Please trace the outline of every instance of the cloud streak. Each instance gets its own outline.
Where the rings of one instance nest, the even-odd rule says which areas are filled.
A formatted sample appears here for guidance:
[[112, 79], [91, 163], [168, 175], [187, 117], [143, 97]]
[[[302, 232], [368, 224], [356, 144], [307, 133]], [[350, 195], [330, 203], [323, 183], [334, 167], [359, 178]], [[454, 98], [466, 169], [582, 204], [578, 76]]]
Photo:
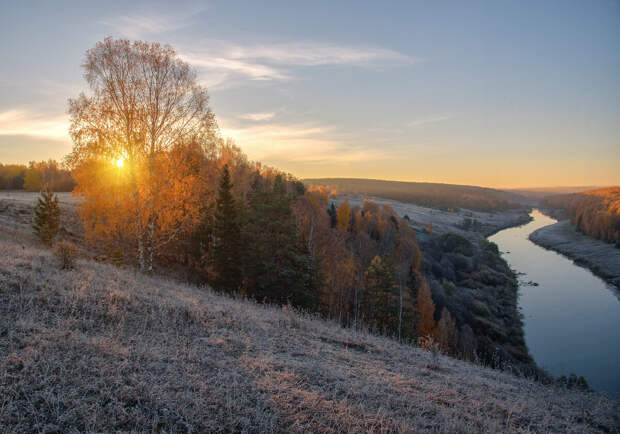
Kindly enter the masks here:
[[248, 80], [257, 81], [288, 80], [293, 78], [293, 69], [331, 65], [342, 66], [371, 67], [379, 64], [383, 66], [419, 63], [422, 60], [388, 49], [371, 46], [351, 46], [328, 43], [304, 41], [300, 42], [244, 45], [220, 40], [205, 40], [197, 47], [181, 47], [180, 52], [183, 59], [197, 68], [202, 74], [206, 85], [216, 87], [232, 80]]
[[288, 169], [293, 166], [309, 164], [311, 165], [324, 164], [346, 165], [364, 161], [373, 161], [388, 158], [387, 153], [352, 145], [336, 138], [338, 132], [333, 127], [307, 123], [286, 124], [274, 123], [254, 125], [237, 125], [227, 120], [220, 120], [222, 135], [233, 138], [241, 146], [251, 159], [259, 160]]
[[452, 118], [452, 116], [446, 115], [442, 115], [444, 116], [439, 116], [433, 117], [414, 120], [405, 124], [409, 127], [416, 127], [433, 123], [435, 123], [447, 120]]
[[141, 39], [147, 37], [175, 31], [182, 29], [191, 25], [195, 16], [202, 12], [204, 8], [189, 10], [190, 11], [161, 13], [159, 14], [152, 13], [144, 14], [138, 13], [122, 15], [102, 20], [98, 23], [107, 27], [116, 35], [132, 39]]
[[[290, 69], [304, 67], [314, 67], [326, 65], [354, 66], [361, 67], [411, 64], [422, 60], [390, 49], [370, 45], [355, 46], [324, 42], [298, 41], [283, 43], [260, 43], [244, 44], [215, 39], [203, 39], [197, 44], [174, 43], [183, 59], [199, 70], [202, 83], [209, 87], [228, 87], [238, 82], [289, 80], [294, 76]], [[99, 22], [110, 29], [112, 34], [132, 39], [142, 39], [175, 32], [192, 25], [196, 16], [205, 9], [168, 13], [127, 14], [105, 19]]]
[[41, 137], [56, 140], [69, 140], [68, 129], [70, 125], [66, 116], [48, 116], [35, 112], [23, 109], [11, 109], [6, 111], [0, 112], [0, 136], [15, 135], [23, 135]]
[[274, 112], [261, 112], [259, 113], [249, 113], [243, 114], [238, 117], [241, 119], [248, 120], [258, 122], [263, 121], [267, 121], [272, 119], [276, 116]]

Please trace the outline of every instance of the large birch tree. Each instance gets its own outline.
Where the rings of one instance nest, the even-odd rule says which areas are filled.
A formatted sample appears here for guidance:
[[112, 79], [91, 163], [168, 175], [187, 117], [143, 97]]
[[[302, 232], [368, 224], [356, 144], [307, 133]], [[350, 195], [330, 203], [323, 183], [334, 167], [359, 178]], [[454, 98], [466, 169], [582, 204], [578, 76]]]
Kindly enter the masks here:
[[[191, 216], [190, 212], [168, 212], [167, 209], [188, 209], [176, 202], [190, 198], [191, 189], [187, 185], [187, 181], [179, 171], [185, 161], [178, 152], [187, 143], [209, 144], [217, 136], [215, 119], [209, 107], [207, 91], [198, 84], [196, 74], [187, 63], [183, 62], [171, 47], [153, 43], [107, 38], [88, 50], [82, 67], [90, 91], [69, 100], [70, 132], [75, 147], [67, 160], [77, 174], [77, 191], [84, 199], [82, 215], [91, 220], [86, 227], [110, 226], [115, 219], [115, 230], [120, 230], [123, 236], [135, 237], [139, 265], [142, 271], [152, 271], [156, 250], [171, 241]], [[98, 182], [102, 172], [116, 173], [121, 165], [123, 171], [114, 176], [114, 188], [107, 189]], [[96, 203], [107, 203], [107, 210], [115, 211], [106, 215], [105, 210], [97, 210]], [[175, 158], [167, 158], [175, 150]], [[178, 194], [173, 190], [183, 186]], [[101, 221], [104, 215], [108, 221]]]

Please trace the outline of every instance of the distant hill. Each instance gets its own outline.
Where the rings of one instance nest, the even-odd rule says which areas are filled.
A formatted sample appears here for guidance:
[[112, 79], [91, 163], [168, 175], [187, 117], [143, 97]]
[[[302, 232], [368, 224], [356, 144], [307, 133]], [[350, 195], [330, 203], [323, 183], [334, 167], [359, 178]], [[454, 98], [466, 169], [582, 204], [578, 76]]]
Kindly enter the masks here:
[[553, 195], [577, 193], [583, 192], [597, 188], [598, 187], [592, 186], [574, 186], [570, 187], [563, 186], [565, 187], [551, 187], [529, 188], [506, 189], [505, 191], [517, 194], [527, 198], [534, 199], [541, 199], [545, 197]]
[[519, 194], [483, 187], [435, 183], [390, 181], [370, 179], [344, 178], [319, 178], [303, 180], [306, 185], [318, 186], [323, 185], [335, 190], [339, 194], [360, 194], [368, 196], [374, 196], [438, 208], [465, 208], [480, 211], [501, 211], [517, 206], [517, 204], [525, 202], [525, 198]]

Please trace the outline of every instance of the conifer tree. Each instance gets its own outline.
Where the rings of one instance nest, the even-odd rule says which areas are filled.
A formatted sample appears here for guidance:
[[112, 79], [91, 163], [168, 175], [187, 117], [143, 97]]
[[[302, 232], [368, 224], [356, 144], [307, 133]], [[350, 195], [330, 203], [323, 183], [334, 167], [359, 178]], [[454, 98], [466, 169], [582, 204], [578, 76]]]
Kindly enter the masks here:
[[316, 276], [315, 265], [298, 232], [292, 209], [292, 200], [280, 175], [276, 176], [273, 184], [257, 175], [248, 194], [248, 203], [247, 222], [244, 233], [244, 242], [247, 247], [244, 262], [248, 293], [260, 301], [264, 300], [282, 304], [290, 303], [295, 306], [312, 310], [316, 309]]
[[36, 205], [33, 226], [34, 230], [38, 237], [46, 244], [51, 245], [53, 240], [59, 232], [60, 218], [60, 214], [61, 212], [58, 203], [58, 198], [52, 191], [48, 183], [41, 194]]
[[232, 193], [233, 186], [227, 164], [225, 165], [222, 172], [216, 205], [214, 224], [214, 244], [213, 248], [214, 256], [215, 285], [217, 289], [231, 292], [239, 290], [242, 280], [241, 257], [241, 242], [240, 211]]
[[379, 331], [396, 332], [398, 328], [398, 316], [399, 300], [398, 287], [395, 281], [395, 270], [392, 262], [375, 256], [366, 272], [366, 286], [364, 296], [364, 302], [366, 313], [366, 321], [373, 326]]
[[334, 203], [333, 201], [327, 211], [330, 218], [330, 222], [331, 228], [335, 228], [337, 224], [337, 211]]

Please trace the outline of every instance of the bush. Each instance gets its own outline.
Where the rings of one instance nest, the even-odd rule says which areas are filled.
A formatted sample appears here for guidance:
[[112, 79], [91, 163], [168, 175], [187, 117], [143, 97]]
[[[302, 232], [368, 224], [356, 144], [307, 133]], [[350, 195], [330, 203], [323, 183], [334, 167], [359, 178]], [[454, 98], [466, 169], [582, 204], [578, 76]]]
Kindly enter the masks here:
[[442, 236], [441, 243], [442, 250], [445, 252], [459, 253], [465, 256], [473, 257], [473, 247], [470, 241], [466, 238], [458, 234], [454, 233], [447, 233]]
[[72, 244], [64, 241], [57, 244], [54, 251], [56, 258], [58, 259], [60, 268], [64, 270], [71, 269], [75, 268], [75, 261], [77, 257], [77, 248]]

